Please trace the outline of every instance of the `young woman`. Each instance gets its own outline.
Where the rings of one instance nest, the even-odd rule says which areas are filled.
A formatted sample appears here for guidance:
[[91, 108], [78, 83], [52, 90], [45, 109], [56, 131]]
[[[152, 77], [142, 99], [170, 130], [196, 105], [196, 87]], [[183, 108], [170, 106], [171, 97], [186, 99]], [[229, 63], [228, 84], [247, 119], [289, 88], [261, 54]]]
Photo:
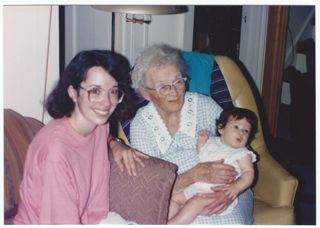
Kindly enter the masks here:
[[75, 56], [65, 70], [46, 102], [47, 111], [53, 118], [46, 126], [41, 129], [30, 144], [25, 162], [23, 178], [20, 189], [20, 200], [18, 212], [14, 220], [14, 224], [98, 224], [107, 217], [109, 210], [109, 183], [110, 167], [108, 157], [109, 146], [122, 170], [124, 165], [130, 174], [135, 174], [135, 161], [143, 165], [141, 158], [146, 156], [136, 151], [129, 149], [109, 136], [109, 125], [108, 120], [124, 97], [124, 93], [120, 88], [118, 82], [122, 72], [109, 51], [82, 51]]

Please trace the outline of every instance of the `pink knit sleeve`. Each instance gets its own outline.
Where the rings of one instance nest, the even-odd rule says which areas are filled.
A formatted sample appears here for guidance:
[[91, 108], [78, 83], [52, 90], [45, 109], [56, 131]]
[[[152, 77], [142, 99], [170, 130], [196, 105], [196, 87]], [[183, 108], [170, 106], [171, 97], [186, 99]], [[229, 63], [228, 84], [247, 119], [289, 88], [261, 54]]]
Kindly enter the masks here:
[[68, 169], [67, 165], [60, 162], [56, 162], [50, 161], [43, 164], [44, 167], [41, 169], [44, 171], [43, 176], [43, 186], [42, 195], [39, 195], [40, 199], [39, 217], [39, 224], [80, 224], [80, 218], [77, 199], [78, 194], [75, 188], [74, 184], [71, 170]]

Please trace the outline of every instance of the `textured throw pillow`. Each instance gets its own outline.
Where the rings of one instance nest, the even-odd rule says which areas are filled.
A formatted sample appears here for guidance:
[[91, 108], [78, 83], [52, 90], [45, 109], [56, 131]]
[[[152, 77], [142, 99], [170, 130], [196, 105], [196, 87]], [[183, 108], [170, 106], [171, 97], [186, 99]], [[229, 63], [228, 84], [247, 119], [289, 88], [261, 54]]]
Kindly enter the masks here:
[[[145, 168], [138, 165], [136, 166], [137, 176], [133, 177], [129, 176], [126, 172], [120, 172], [119, 168], [113, 158], [109, 158], [111, 167], [110, 172], [110, 210], [119, 213], [124, 218], [128, 220], [133, 221], [139, 224], [166, 224], [168, 214], [169, 202], [171, 191], [176, 175], [176, 165], [154, 157], [150, 157], [144, 161]], [[109, 156], [113, 156], [111, 152]]]

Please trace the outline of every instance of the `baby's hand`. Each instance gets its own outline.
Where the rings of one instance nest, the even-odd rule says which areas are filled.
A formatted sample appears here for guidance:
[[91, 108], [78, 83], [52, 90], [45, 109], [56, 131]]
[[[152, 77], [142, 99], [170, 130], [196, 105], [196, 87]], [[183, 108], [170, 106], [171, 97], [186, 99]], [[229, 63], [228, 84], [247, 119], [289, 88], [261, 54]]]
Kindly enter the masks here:
[[199, 138], [204, 138], [206, 141], [209, 137], [210, 133], [208, 130], [204, 129], [203, 129], [199, 131], [198, 134]]
[[234, 183], [222, 185], [220, 186], [215, 188], [215, 190], [219, 190], [218, 189], [225, 193], [227, 197], [231, 199], [232, 200], [236, 199], [236, 198], [239, 194], [241, 191], [241, 190], [237, 184], [237, 182], [232, 182]]
[[201, 129], [198, 133], [198, 139], [197, 146], [198, 152], [202, 146], [206, 143], [210, 135], [209, 131], [208, 131], [204, 129], [202, 131]]

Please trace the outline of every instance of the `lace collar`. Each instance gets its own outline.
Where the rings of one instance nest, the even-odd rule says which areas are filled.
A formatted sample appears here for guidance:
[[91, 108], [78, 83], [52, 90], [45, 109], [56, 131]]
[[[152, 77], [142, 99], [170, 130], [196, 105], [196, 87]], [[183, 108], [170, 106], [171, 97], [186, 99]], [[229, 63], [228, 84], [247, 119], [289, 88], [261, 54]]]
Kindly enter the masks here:
[[[164, 154], [167, 150], [172, 142], [173, 142], [174, 138], [172, 138], [163, 120], [156, 109], [156, 108], [152, 102], [148, 102], [150, 103], [143, 109], [142, 114], [143, 117], [147, 123], [151, 127], [153, 134], [156, 139], [160, 151]], [[191, 137], [195, 137], [196, 131], [197, 97], [195, 93], [186, 92], [185, 97], [185, 101], [181, 110], [180, 118], [180, 125], [178, 130], [176, 134], [180, 132], [187, 135]]]

